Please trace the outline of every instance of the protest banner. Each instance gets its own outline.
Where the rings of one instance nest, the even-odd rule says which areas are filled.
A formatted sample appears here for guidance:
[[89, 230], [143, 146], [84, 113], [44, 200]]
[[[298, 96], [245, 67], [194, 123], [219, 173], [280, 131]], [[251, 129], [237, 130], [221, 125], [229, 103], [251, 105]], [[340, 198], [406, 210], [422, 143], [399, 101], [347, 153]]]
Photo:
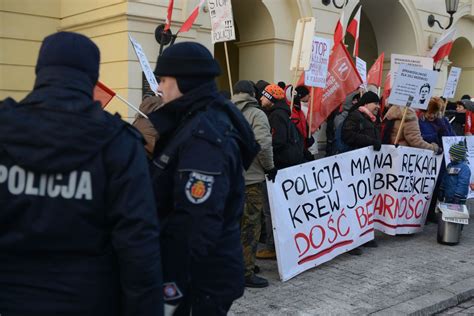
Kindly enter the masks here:
[[383, 145], [379, 152], [374, 152], [371, 146], [280, 170], [274, 183], [267, 181], [278, 267], [281, 280], [285, 281], [306, 270], [328, 261], [339, 255], [366, 243], [374, 238], [374, 228], [391, 235], [415, 233], [421, 231], [427, 214], [442, 157], [433, 155], [431, 151], [401, 146], [397, 148], [391, 145]]
[[[442, 161], [442, 156], [433, 154], [432, 150], [425, 150], [403, 146], [383, 145], [381, 151], [374, 153], [373, 174], [373, 182], [372, 191], [374, 195], [372, 204], [374, 217], [375, 229], [390, 235], [405, 234], [412, 234], [422, 231]], [[365, 157], [361, 165], [369, 167], [370, 163]]]
[[407, 102], [409, 97], [412, 96], [413, 100], [411, 105], [413, 108], [417, 108], [425, 110], [427, 107], [437, 80], [439, 72], [427, 69], [413, 67], [405, 65], [400, 65], [397, 77], [395, 78], [389, 98], [389, 103], [404, 106]]
[[224, 42], [232, 40], [235, 40], [235, 32], [231, 0], [208, 0], [208, 5], [211, 21], [212, 32], [211, 37], [212, 43], [214, 44], [218, 42]]
[[[368, 184], [371, 178], [370, 171], [351, 170], [353, 164], [360, 156], [371, 156], [371, 149], [364, 148], [341, 155], [318, 160], [280, 170], [276, 178], [275, 183], [267, 182], [277, 256], [277, 261], [281, 280], [285, 281], [298, 274], [310, 268], [321, 264], [374, 238], [372, 217], [369, 209], [371, 201]], [[359, 219], [356, 214], [361, 214]]]
[[471, 175], [469, 191], [467, 198], [470, 199], [474, 198], [474, 136], [452, 136], [450, 137], [442, 137], [444, 152], [444, 158], [447, 166], [449, 164], [450, 160], [449, 154], [449, 150], [452, 145], [456, 143], [463, 142], [467, 145], [467, 158], [471, 172]]
[[391, 68], [390, 70], [392, 82], [394, 82], [397, 76], [399, 67], [402, 65], [407, 65], [416, 68], [422, 68], [432, 70], [433, 68], [433, 59], [428, 57], [423, 57], [407, 55], [395, 54], [391, 54]]
[[451, 67], [449, 75], [444, 89], [443, 96], [446, 98], [452, 98], [454, 97], [461, 72], [461, 68], [455, 67]]
[[129, 38], [133, 48], [140, 63], [141, 67], [152, 90], [155, 94], [156, 95], [158, 95], [158, 83], [154, 74], [151, 68], [147, 58], [140, 44], [129, 34]]
[[365, 87], [366, 87], [367, 83], [367, 67], [366, 62], [362, 59], [358, 57], [356, 57], [356, 67], [359, 74]]
[[306, 86], [314, 87], [318, 87], [325, 88], [328, 69], [329, 57], [332, 48], [331, 41], [327, 39], [321, 37], [313, 36], [312, 49], [310, 68], [305, 72], [304, 82]]

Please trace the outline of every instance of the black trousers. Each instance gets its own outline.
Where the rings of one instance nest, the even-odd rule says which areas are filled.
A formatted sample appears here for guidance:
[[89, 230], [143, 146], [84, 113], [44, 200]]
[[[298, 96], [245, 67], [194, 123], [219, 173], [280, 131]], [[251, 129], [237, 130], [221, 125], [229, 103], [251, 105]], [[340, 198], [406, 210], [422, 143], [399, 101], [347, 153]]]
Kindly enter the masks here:
[[234, 300], [229, 300], [218, 297], [213, 297], [206, 295], [198, 295], [187, 295], [184, 299], [179, 305], [174, 314], [174, 316], [187, 316], [192, 314], [194, 316], [226, 316]]

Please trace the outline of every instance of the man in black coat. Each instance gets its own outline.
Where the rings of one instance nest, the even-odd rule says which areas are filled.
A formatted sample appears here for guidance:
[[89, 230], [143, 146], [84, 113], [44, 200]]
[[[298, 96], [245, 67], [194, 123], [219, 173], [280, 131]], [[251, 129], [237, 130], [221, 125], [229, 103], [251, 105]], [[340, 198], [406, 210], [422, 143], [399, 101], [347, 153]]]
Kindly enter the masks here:
[[243, 255], [240, 239], [240, 225], [245, 193], [243, 171], [248, 168], [259, 150], [250, 126], [237, 108], [218, 93], [214, 80], [220, 73], [220, 68], [208, 49], [199, 43], [185, 42], [169, 46], [158, 59], [155, 72], [160, 78], [160, 89], [165, 105], [149, 116], [160, 137], [156, 143], [152, 163], [152, 172], [157, 202], [157, 211], [162, 224], [160, 241], [163, 257], [163, 267], [165, 311], [177, 315], [213, 315], [225, 315], [235, 299], [243, 295], [244, 283]]
[[0, 104], [0, 314], [5, 315], [163, 315], [159, 239], [159, 229], [142, 138], [135, 129], [120, 119], [103, 111], [99, 102], [93, 100], [93, 89], [98, 79], [100, 54], [96, 45], [85, 36], [73, 33], [61, 32], [45, 38], [41, 47], [36, 68], [36, 80], [33, 91], [19, 103], [9, 98]]

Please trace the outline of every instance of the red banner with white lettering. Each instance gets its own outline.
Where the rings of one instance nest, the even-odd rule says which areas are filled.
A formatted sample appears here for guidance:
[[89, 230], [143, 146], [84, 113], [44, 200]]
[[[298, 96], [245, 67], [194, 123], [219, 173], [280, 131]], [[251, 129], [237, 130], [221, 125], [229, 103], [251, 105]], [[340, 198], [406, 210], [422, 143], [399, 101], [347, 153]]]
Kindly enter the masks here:
[[362, 84], [362, 80], [354, 64], [350, 55], [344, 45], [340, 41], [335, 47], [329, 59], [328, 73], [326, 81], [326, 88], [315, 88], [313, 98], [313, 107], [310, 112], [312, 116], [312, 122], [311, 131], [312, 133], [317, 130], [330, 114], [333, 111], [344, 101], [347, 95], [358, 88]]

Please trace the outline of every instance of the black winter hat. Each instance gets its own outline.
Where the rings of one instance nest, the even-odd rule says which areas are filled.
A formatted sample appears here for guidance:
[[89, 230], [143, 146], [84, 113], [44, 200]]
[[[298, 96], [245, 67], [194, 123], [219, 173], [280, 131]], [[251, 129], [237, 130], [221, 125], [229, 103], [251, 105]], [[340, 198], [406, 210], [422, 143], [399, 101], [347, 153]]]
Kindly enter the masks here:
[[464, 94], [461, 98], [461, 100], [470, 100], [471, 98], [471, 96], [467, 94], [465, 96]]
[[234, 85], [233, 89], [233, 93], [236, 94], [241, 93], [245, 93], [250, 95], [254, 97], [255, 95], [255, 90], [254, 86], [251, 81], [247, 80], [240, 80]]
[[364, 106], [365, 104], [374, 103], [380, 103], [380, 100], [377, 94], [371, 91], [367, 91], [369, 92], [364, 93], [357, 104], [357, 107]]
[[86, 73], [94, 85], [97, 83], [99, 75], [100, 52], [97, 46], [87, 37], [78, 33], [66, 32], [59, 32], [48, 36], [43, 41], [39, 53], [35, 71], [36, 74], [45, 67], [53, 66], [68, 67]]
[[300, 98], [299, 99], [303, 98], [309, 94], [310, 93], [308, 89], [304, 86], [299, 86], [295, 88], [296, 93], [296, 97]]
[[221, 73], [219, 65], [207, 48], [201, 44], [193, 42], [182, 42], [173, 45], [164, 50], [161, 56], [158, 57], [157, 64], [154, 72], [158, 76], [168, 76], [176, 78], [180, 92], [185, 93], [201, 85], [213, 80], [217, 76]]

